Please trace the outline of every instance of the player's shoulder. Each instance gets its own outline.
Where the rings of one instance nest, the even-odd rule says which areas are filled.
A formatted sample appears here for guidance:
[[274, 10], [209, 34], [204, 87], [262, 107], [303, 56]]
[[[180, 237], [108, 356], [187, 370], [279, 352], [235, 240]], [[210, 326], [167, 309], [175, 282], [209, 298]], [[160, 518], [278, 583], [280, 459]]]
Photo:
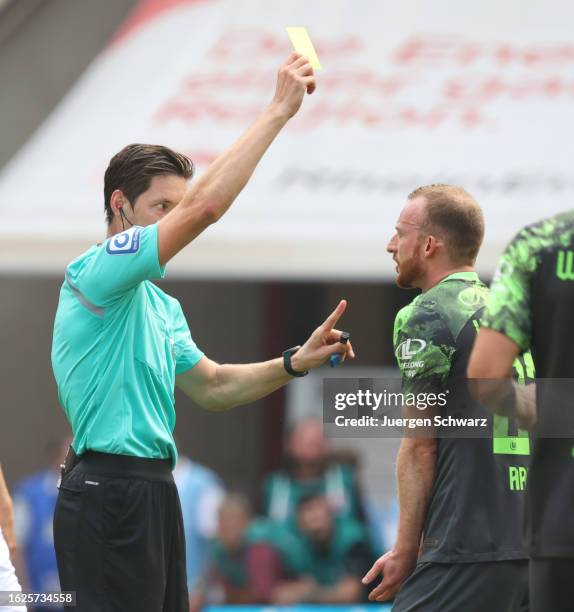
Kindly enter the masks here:
[[516, 233], [509, 245], [507, 252], [526, 263], [534, 261], [536, 255], [559, 246], [572, 244], [574, 237], [574, 210], [569, 210], [534, 222], [525, 226]]
[[426, 292], [418, 296], [409, 304], [401, 309], [397, 314], [395, 321], [395, 329], [394, 338], [395, 344], [399, 343], [406, 338], [412, 338], [421, 339], [426, 341], [440, 338], [441, 342], [444, 342], [444, 337], [449, 335], [448, 328], [443, 317], [437, 300], [435, 299]]
[[546, 217], [525, 226], [519, 231], [517, 235], [534, 236], [540, 236], [553, 235], [558, 231], [567, 231], [574, 232], [574, 209], [565, 211]]
[[483, 309], [487, 302], [488, 294], [488, 288], [478, 280], [472, 282], [458, 278], [453, 278], [439, 283], [424, 293], [420, 294], [413, 302], [400, 310], [395, 321], [395, 343], [405, 336], [445, 344], [454, 342], [461, 330], [475, 314]]
[[462, 278], [448, 278], [428, 291], [428, 299], [433, 301], [442, 321], [448, 329], [451, 338], [456, 340], [461, 332], [469, 323], [473, 319], [478, 319], [486, 306], [488, 299], [488, 287], [475, 276], [473, 280]]
[[474, 281], [461, 278], [448, 278], [431, 289], [427, 292], [426, 300], [430, 303], [446, 324], [452, 329], [457, 329], [486, 305], [488, 298], [488, 288], [476, 277]]

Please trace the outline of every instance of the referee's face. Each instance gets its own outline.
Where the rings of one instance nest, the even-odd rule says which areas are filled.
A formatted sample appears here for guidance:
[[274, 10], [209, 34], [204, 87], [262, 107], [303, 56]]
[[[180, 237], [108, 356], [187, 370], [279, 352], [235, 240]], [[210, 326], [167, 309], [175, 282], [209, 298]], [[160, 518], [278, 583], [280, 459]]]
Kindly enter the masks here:
[[186, 181], [183, 177], [175, 175], [159, 175], [153, 177], [147, 190], [138, 196], [133, 205], [133, 224], [143, 227], [156, 223], [177, 206], [186, 193], [187, 185]]
[[418, 288], [424, 275], [423, 240], [420, 233], [423, 216], [423, 209], [426, 202], [424, 198], [416, 198], [412, 200], [408, 200], [400, 215], [396, 225], [394, 234], [387, 246], [387, 252], [391, 253], [396, 266], [397, 277], [396, 282], [400, 288]]

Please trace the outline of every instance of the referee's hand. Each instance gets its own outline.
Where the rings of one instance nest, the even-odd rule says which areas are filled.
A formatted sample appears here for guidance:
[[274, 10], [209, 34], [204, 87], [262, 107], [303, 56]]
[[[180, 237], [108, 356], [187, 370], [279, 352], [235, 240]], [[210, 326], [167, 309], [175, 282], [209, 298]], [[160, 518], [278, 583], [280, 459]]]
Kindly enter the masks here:
[[296, 53], [292, 53], [278, 71], [275, 94], [270, 107], [277, 109], [279, 113], [287, 119], [295, 115], [301, 105], [305, 93], [312, 94], [316, 87], [316, 83], [313, 69], [308, 59], [300, 54]]
[[351, 342], [344, 344], [339, 341], [343, 332], [334, 328], [346, 308], [347, 304], [346, 300], [341, 300], [336, 308], [327, 318], [311, 335], [302, 347], [292, 356], [292, 365], [295, 370], [300, 371], [309, 370], [320, 366], [327, 362], [330, 356], [335, 353], [341, 354], [341, 363], [347, 358], [354, 359], [355, 355]]

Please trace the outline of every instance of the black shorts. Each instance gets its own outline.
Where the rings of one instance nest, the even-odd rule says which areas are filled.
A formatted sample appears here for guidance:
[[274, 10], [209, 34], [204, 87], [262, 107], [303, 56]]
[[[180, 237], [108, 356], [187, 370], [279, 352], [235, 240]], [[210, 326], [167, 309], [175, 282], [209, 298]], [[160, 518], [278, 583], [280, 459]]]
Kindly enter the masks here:
[[532, 612], [571, 612], [574, 608], [574, 558], [535, 558], [530, 561], [530, 586], [531, 608]]
[[188, 612], [184, 531], [180, 504], [169, 461], [88, 452], [81, 457], [79, 463], [62, 479], [54, 516], [54, 538], [61, 589], [75, 592], [78, 612]]
[[392, 610], [396, 612], [528, 612], [528, 561], [505, 561], [449, 564], [435, 563], [419, 563], [413, 573], [407, 580], [396, 597]]

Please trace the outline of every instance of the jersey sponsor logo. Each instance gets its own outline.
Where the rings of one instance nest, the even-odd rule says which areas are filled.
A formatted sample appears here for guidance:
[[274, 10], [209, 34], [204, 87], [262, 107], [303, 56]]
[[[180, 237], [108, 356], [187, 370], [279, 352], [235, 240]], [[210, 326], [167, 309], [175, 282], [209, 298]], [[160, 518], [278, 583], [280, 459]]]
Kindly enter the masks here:
[[424, 368], [425, 362], [421, 360], [416, 360], [414, 361], [406, 361], [400, 364], [400, 367], [403, 374], [405, 376], [408, 378], [413, 378], [417, 374], [420, 369]]
[[484, 292], [481, 290], [474, 287], [470, 287], [459, 293], [458, 298], [459, 302], [466, 306], [471, 307], [478, 307], [482, 305], [484, 298]]
[[414, 369], [423, 367], [425, 362], [420, 360], [415, 360], [417, 361], [408, 361], [408, 362], [404, 364], [403, 368], [406, 369]]
[[399, 345], [396, 349], [395, 354], [398, 360], [411, 360], [414, 356], [425, 348], [427, 344], [424, 340], [415, 338], [406, 340]]
[[107, 246], [107, 252], [110, 254], [125, 254], [134, 253], [139, 250], [141, 229], [140, 227], [133, 227], [116, 235], [109, 239]]
[[557, 254], [556, 271], [556, 275], [560, 280], [567, 281], [574, 281], [574, 251], [564, 251], [560, 250]]

